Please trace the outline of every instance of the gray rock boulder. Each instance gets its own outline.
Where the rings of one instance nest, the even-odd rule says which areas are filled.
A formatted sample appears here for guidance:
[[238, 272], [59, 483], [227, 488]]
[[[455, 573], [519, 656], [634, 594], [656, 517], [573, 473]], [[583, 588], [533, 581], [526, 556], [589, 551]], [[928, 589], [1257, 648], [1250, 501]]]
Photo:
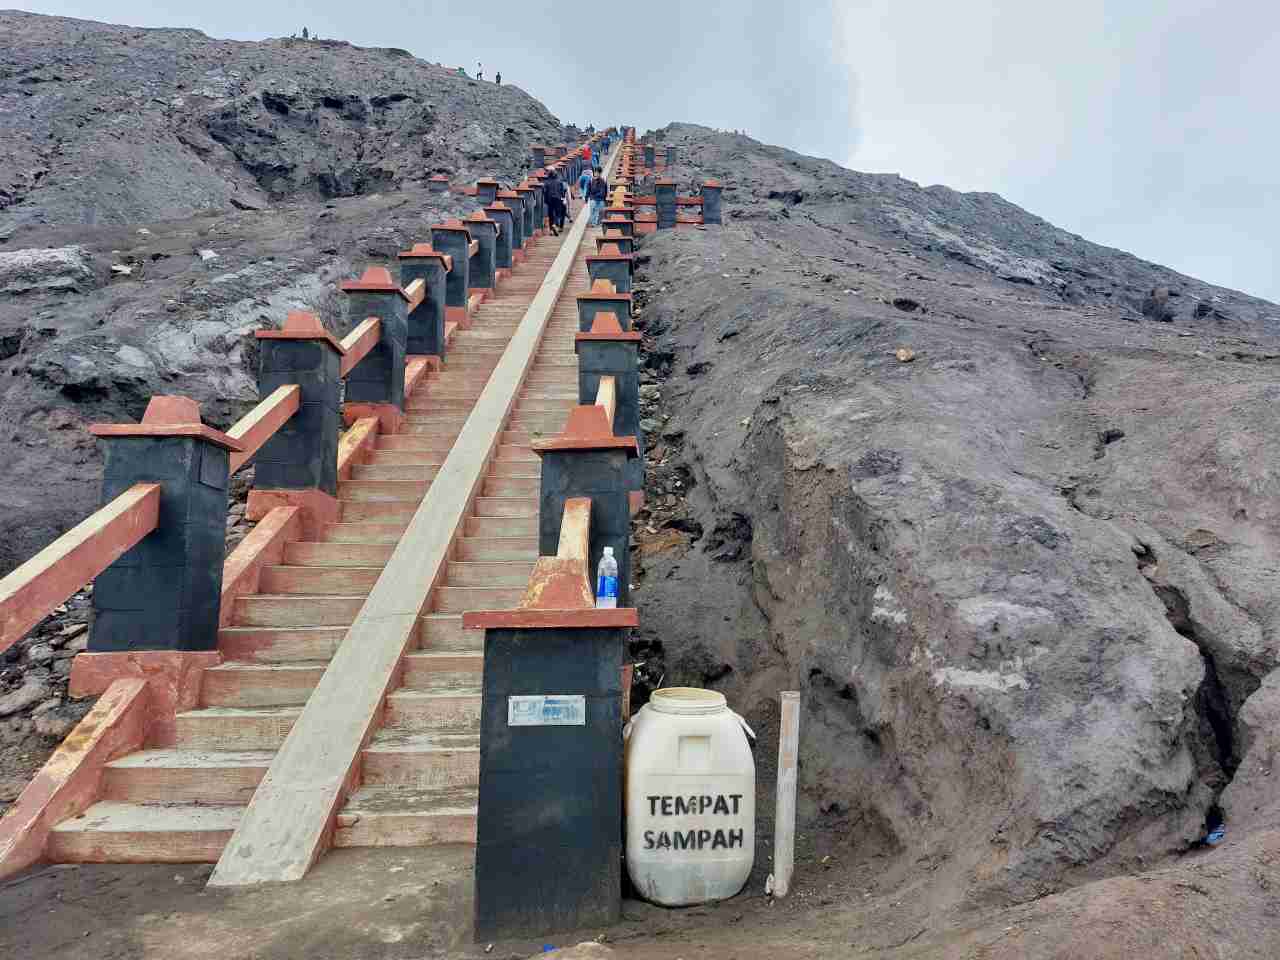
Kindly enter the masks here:
[[0, 251], [0, 294], [23, 294], [39, 291], [45, 292], [66, 291], [79, 292], [95, 286], [96, 280], [89, 252], [81, 246], [67, 246], [50, 249], [27, 249], [11, 251]]

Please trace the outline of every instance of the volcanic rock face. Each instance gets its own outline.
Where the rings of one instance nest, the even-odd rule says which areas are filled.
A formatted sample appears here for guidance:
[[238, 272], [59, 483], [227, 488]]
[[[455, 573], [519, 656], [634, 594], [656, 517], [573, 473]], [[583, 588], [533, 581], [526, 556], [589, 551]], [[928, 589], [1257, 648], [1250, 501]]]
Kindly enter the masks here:
[[664, 648], [668, 683], [714, 684], [751, 720], [766, 721], [779, 689], [804, 691], [801, 776], [808, 829], [846, 831], [853, 850], [897, 850], [905, 870], [926, 864], [954, 900], [1020, 900], [1189, 847], [1218, 819], [1220, 795], [1231, 817], [1265, 819], [1274, 736], [1277, 611], [1280, 481], [1275, 474], [1280, 308], [1081, 240], [1000, 199], [863, 174], [704, 128], [671, 126], [657, 138], [679, 144], [681, 193], [706, 176], [724, 181], [725, 227], [648, 237], [639, 281], [649, 368], [662, 383], [655, 444], [664, 463], [650, 474], [650, 515], [639, 528], [643, 646]]
[[231, 208], [259, 208], [288, 197], [328, 198], [373, 193], [444, 172], [462, 181], [482, 176], [518, 177], [532, 142], [560, 142], [562, 129], [543, 105], [514, 86], [477, 82], [394, 49], [360, 49], [338, 41], [276, 40], [254, 43], [213, 40], [194, 30], [134, 28], [11, 12], [0, 13], [0, 238], [15, 238], [28, 225], [123, 224], [184, 217]]
[[348, 328], [335, 283], [370, 264], [395, 265], [395, 253], [427, 238], [430, 224], [477, 209], [474, 198], [426, 192], [426, 178], [444, 171], [458, 184], [486, 175], [510, 182], [521, 178], [531, 142], [560, 142], [567, 134], [542, 105], [514, 86], [482, 84], [395, 50], [361, 49], [330, 41], [217, 42], [191, 30], [146, 30], [13, 12], [0, 13], [0, 501], [0, 571], [8, 572], [97, 506], [100, 463], [87, 423], [138, 419], [153, 393], [182, 393], [200, 401], [206, 421], [225, 428], [257, 400], [254, 328], [279, 324], [290, 309], [312, 310], [340, 333]]

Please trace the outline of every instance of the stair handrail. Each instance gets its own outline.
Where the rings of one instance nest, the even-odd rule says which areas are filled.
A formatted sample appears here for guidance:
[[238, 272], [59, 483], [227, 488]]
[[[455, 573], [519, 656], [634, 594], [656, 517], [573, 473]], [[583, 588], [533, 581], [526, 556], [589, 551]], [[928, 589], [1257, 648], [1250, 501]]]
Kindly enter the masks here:
[[83, 520], [0, 580], [0, 652], [6, 650], [55, 609], [96, 577], [158, 526], [161, 485], [154, 482], [134, 485]]

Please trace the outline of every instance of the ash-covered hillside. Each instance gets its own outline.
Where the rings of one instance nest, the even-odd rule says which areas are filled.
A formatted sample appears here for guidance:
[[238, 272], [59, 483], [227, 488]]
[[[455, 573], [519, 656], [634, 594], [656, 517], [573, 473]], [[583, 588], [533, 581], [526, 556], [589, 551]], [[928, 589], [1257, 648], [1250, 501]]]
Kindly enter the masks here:
[[480, 175], [516, 176], [531, 142], [559, 140], [562, 128], [543, 105], [515, 86], [476, 82], [447, 67], [426, 63], [397, 48], [361, 49], [338, 40], [275, 39], [257, 43], [214, 40], [195, 30], [135, 28], [0, 11], [0, 237], [14, 244], [29, 227], [132, 224], [226, 210], [258, 208], [293, 197], [320, 199], [361, 195], [419, 182], [441, 171], [468, 181]]
[[1064, 232], [995, 196], [921, 187], [895, 176], [865, 175], [741, 137], [677, 124], [655, 138], [679, 146], [681, 192], [710, 175], [724, 181], [725, 226], [648, 237], [640, 273], [650, 398], [649, 511], [639, 526], [642, 657], [661, 651], [667, 682], [715, 685], [754, 723], [770, 724], [779, 689], [804, 691], [801, 782], [806, 825], [846, 862], [886, 856], [898, 876], [926, 883], [932, 905], [1028, 899], [1088, 878], [1129, 870], [1189, 851], [1225, 814], [1229, 838], [1244, 838], [1273, 821], [1277, 796], [1269, 780], [1276, 741], [1280, 524], [1280, 432], [1280, 306], [1198, 281]]
[[431, 223], [476, 209], [471, 198], [426, 192], [425, 179], [441, 171], [461, 183], [489, 174], [509, 182], [521, 178], [531, 144], [571, 136], [539, 102], [514, 86], [477, 82], [394, 49], [362, 49], [330, 40], [220, 41], [191, 30], [143, 29], [0, 11], [0, 507], [0, 570], [8, 571], [96, 507], [101, 461], [85, 426], [95, 421], [137, 420], [153, 393], [183, 393], [201, 401], [207, 421], [226, 427], [257, 398], [253, 329], [278, 324], [290, 309], [313, 309], [338, 330], [344, 321], [335, 283], [370, 264], [393, 265], [396, 252], [427, 238]]

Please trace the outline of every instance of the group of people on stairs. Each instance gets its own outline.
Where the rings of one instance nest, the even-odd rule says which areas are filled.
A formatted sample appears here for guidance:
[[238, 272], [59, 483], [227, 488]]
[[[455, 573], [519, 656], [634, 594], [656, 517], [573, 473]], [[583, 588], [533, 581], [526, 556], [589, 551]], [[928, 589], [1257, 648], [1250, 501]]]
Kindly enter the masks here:
[[[557, 236], [563, 228], [574, 194], [573, 186], [560, 179], [559, 175], [553, 169], [544, 181], [543, 190], [552, 233]], [[598, 226], [610, 188], [599, 165], [584, 169], [577, 182], [578, 196], [590, 203], [590, 225]], [[584, 156], [588, 151], [584, 147]]]

